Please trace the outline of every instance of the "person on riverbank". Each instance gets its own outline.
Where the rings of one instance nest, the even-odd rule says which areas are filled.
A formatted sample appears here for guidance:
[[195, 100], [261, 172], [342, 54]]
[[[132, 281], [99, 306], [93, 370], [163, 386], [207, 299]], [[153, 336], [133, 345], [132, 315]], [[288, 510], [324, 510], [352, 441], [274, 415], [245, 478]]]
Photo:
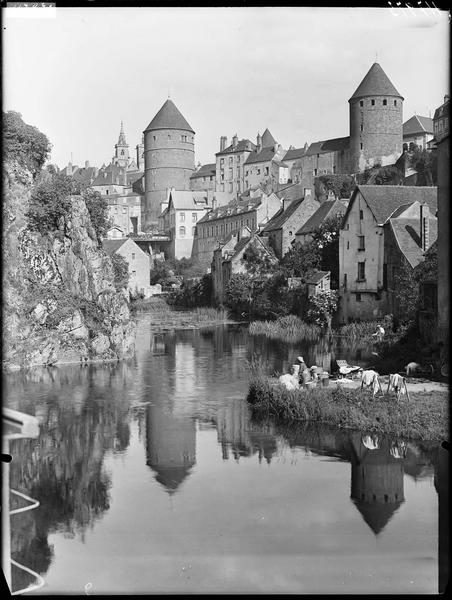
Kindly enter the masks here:
[[376, 337], [378, 341], [382, 341], [384, 337], [385, 333], [385, 330], [380, 324], [377, 328], [376, 332], [373, 335], [373, 337]]

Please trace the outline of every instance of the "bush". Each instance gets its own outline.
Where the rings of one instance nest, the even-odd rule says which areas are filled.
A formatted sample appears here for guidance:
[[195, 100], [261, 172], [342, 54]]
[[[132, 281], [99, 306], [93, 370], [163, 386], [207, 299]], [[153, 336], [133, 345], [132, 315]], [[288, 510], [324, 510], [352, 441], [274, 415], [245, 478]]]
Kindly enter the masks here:
[[29, 228], [33, 231], [37, 231], [44, 235], [50, 232], [61, 230], [66, 231], [66, 222], [70, 219], [71, 205], [71, 178], [59, 173], [43, 181], [36, 186], [33, 191], [30, 199], [29, 208], [26, 214], [28, 220]]
[[112, 254], [111, 259], [113, 264], [114, 276], [114, 281], [115, 289], [118, 291], [122, 289], [127, 289], [129, 281], [129, 265], [126, 259], [122, 256], [118, 254]]
[[181, 289], [170, 293], [168, 297], [168, 303], [172, 305], [189, 308], [196, 307], [211, 306], [212, 288], [212, 277], [210, 274], [206, 274], [199, 280], [191, 281], [187, 281], [182, 285]]
[[88, 210], [93, 227], [96, 233], [98, 243], [100, 247], [102, 239], [106, 237], [107, 232], [112, 225], [111, 219], [109, 218], [108, 211], [108, 203], [107, 199], [102, 197], [99, 192], [93, 190], [88, 188], [84, 191], [82, 195]]
[[16, 160], [23, 167], [30, 171], [35, 178], [38, 173], [44, 164], [50, 153], [51, 145], [47, 137], [35, 127], [27, 124], [24, 122], [20, 113], [13, 111], [7, 111], [3, 116], [3, 133], [4, 155], [4, 160]]

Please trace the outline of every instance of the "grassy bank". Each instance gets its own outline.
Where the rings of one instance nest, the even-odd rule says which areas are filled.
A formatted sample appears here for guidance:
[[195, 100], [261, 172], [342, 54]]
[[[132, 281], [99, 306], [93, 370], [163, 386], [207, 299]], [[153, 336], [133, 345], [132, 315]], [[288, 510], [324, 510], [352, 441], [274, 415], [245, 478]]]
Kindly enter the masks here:
[[264, 335], [269, 338], [282, 340], [292, 344], [303, 340], [316, 340], [321, 335], [322, 331], [320, 327], [316, 325], [307, 324], [298, 317], [294, 315], [290, 315], [278, 318], [276, 321], [253, 321], [248, 328], [251, 335]]
[[253, 376], [251, 380], [247, 400], [255, 416], [266, 418], [275, 418], [282, 421], [324, 423], [335, 427], [371, 431], [413, 439], [436, 441], [449, 439], [448, 393], [440, 392], [410, 392], [411, 402], [403, 398], [397, 403], [393, 397], [378, 396], [373, 400], [368, 391], [334, 388], [319, 388], [308, 390], [303, 389], [290, 391], [280, 384], [274, 384], [264, 377]]
[[152, 324], [161, 328], [193, 328], [208, 325], [212, 325], [232, 322], [228, 311], [209, 307], [199, 307], [192, 309], [177, 310], [173, 307], [168, 305], [163, 297], [152, 297], [150, 298], [137, 300], [132, 303], [132, 311], [135, 313], [148, 313], [152, 315]]

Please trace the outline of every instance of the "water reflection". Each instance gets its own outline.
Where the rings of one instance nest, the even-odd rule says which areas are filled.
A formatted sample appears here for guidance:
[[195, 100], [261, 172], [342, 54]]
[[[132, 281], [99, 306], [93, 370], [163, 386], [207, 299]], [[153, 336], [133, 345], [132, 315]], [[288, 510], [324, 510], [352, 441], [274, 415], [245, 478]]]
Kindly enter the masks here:
[[[132, 422], [136, 422], [145, 457], [143, 462], [154, 476], [150, 483], [162, 492], [183, 498], [187, 485], [199, 485], [202, 459], [209, 450], [199, 448], [199, 437], [203, 432], [216, 431], [218, 462], [215, 467], [223, 476], [232, 460], [240, 464], [264, 463], [268, 465], [275, 489], [286, 475], [277, 459], [290, 452], [312, 453], [330, 460], [350, 464], [350, 501], [357, 509], [356, 516], [364, 521], [375, 535], [389, 528], [391, 520], [405, 502], [405, 477], [420, 480], [435, 476], [435, 484], [439, 490], [446, 475], [438, 470], [437, 446], [425, 444], [410, 444], [394, 453], [394, 439], [381, 437], [373, 450], [365, 440], [365, 434], [312, 426], [290, 427], [252, 420], [245, 401], [248, 377], [246, 363], [255, 353], [264, 358], [274, 370], [283, 370], [302, 352], [308, 362], [324, 366], [336, 358], [336, 349], [321, 342], [311, 347], [291, 347], [248, 336], [243, 327], [220, 327], [212, 330], [171, 332], [156, 335], [146, 323], [140, 328], [135, 359], [122, 363], [42, 369], [7, 375], [5, 395], [9, 406], [39, 417], [41, 428], [38, 440], [18, 440], [12, 443], [11, 487], [39, 499], [41, 505], [37, 510], [12, 517], [12, 544], [13, 558], [44, 575], [52, 563], [54, 550], [48, 540], [50, 534], [57, 532], [67, 537], [83, 536], [109, 511], [114, 483], [105, 466], [106, 457], [127, 456], [133, 437]], [[334, 493], [325, 480], [325, 493]], [[13, 587], [24, 587], [17, 578]], [[202, 500], [209, 506], [209, 496]]]

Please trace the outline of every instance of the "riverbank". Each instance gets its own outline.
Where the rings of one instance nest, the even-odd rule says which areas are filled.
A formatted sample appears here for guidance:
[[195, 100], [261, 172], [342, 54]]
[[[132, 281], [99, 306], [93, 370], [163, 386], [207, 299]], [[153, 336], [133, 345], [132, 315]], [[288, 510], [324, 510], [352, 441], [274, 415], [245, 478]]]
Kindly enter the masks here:
[[199, 307], [191, 309], [178, 309], [167, 304], [164, 297], [156, 296], [143, 300], [135, 301], [132, 305], [132, 310], [135, 315], [142, 314], [147, 314], [152, 315], [151, 329], [154, 331], [166, 331], [180, 329], [195, 329], [220, 325], [231, 324], [235, 324], [239, 322], [231, 318], [230, 314], [225, 310], [208, 307]]
[[[341, 428], [371, 431], [416, 440], [441, 441], [449, 439], [449, 392], [448, 385], [434, 382], [409, 382], [408, 387], [410, 399], [402, 395], [398, 403], [394, 394], [389, 395], [378, 393], [374, 399], [369, 391], [359, 389], [360, 381], [345, 385], [331, 381], [331, 387], [319, 387], [312, 389], [288, 390], [275, 379], [254, 376], [250, 383], [247, 400], [254, 415], [265, 418], [269, 417], [283, 421], [322, 423]], [[385, 387], [382, 380], [383, 391]]]

